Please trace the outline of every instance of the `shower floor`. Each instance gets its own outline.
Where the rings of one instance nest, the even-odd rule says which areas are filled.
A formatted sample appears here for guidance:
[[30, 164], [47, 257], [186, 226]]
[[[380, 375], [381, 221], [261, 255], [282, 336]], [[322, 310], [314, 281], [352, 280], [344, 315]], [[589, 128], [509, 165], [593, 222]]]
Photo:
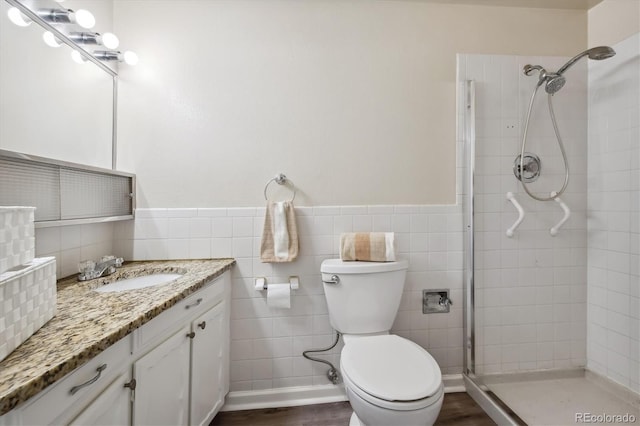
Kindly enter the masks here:
[[[640, 400], [639, 396], [591, 373], [579, 371], [531, 373], [507, 375], [488, 376], [484, 378], [485, 385], [515, 413], [530, 426], [549, 425], [571, 425], [583, 423], [602, 424], [640, 423]], [[598, 418], [598, 416], [612, 416], [627, 416], [621, 417]]]

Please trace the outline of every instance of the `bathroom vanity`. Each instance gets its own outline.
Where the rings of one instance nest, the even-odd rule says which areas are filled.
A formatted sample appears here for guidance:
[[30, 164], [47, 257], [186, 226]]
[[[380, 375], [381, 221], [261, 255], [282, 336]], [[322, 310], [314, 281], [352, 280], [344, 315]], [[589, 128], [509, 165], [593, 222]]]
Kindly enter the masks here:
[[[236, 262], [230, 259], [183, 261], [139, 262], [126, 265], [111, 276], [82, 283], [72, 278], [58, 283], [58, 313], [53, 319], [0, 363], [0, 425], [73, 424], [185, 424], [200, 425], [209, 423], [221, 407], [229, 387], [229, 340], [230, 268]], [[96, 288], [119, 280], [159, 273], [175, 273], [181, 276], [170, 283], [139, 289], [106, 293], [95, 292]]]

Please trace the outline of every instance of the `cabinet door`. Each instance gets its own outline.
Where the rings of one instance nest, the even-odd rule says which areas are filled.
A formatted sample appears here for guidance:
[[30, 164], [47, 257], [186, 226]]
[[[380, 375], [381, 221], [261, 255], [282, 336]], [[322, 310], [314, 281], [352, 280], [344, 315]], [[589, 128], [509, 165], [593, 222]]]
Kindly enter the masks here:
[[188, 421], [189, 377], [189, 354], [190, 348], [189, 327], [185, 326], [172, 336], [134, 363], [134, 374], [137, 384], [133, 406], [133, 422], [137, 425], [185, 425]]
[[226, 345], [226, 335], [224, 331], [226, 306], [225, 302], [221, 302], [206, 312], [191, 323], [192, 331], [196, 332], [192, 342], [191, 389], [191, 411], [190, 424], [195, 425], [209, 424], [224, 401], [223, 371], [224, 349]]
[[131, 420], [130, 407], [131, 409], [131, 391], [123, 386], [127, 382], [128, 372], [117, 377], [103, 392], [70, 423], [70, 425], [129, 425]]

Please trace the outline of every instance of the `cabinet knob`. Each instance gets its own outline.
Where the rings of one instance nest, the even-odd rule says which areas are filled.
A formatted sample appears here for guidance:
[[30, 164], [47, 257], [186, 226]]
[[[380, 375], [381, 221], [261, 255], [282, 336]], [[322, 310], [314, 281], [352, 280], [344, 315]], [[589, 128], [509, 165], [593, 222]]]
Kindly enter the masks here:
[[206, 321], [201, 322], [199, 325], [198, 323], [198, 327], [199, 327], [204, 330], [206, 326]]
[[136, 389], [137, 384], [136, 379], [133, 379], [129, 382], [124, 384], [125, 389], [126, 388], [130, 388], [132, 391]]
[[195, 333], [196, 332], [192, 331], [186, 335], [188, 337], [192, 339], [195, 337]]

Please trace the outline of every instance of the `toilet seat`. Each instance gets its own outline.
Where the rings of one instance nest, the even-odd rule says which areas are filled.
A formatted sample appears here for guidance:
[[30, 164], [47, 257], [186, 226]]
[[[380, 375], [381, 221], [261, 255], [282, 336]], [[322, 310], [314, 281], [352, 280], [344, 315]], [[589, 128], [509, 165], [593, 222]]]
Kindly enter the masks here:
[[380, 335], [363, 337], [350, 341], [343, 349], [341, 355], [341, 369], [346, 385], [362, 398], [378, 406], [395, 410], [416, 410], [433, 404], [440, 398], [443, 392], [442, 377], [438, 364], [428, 352], [413, 342], [396, 335]]

